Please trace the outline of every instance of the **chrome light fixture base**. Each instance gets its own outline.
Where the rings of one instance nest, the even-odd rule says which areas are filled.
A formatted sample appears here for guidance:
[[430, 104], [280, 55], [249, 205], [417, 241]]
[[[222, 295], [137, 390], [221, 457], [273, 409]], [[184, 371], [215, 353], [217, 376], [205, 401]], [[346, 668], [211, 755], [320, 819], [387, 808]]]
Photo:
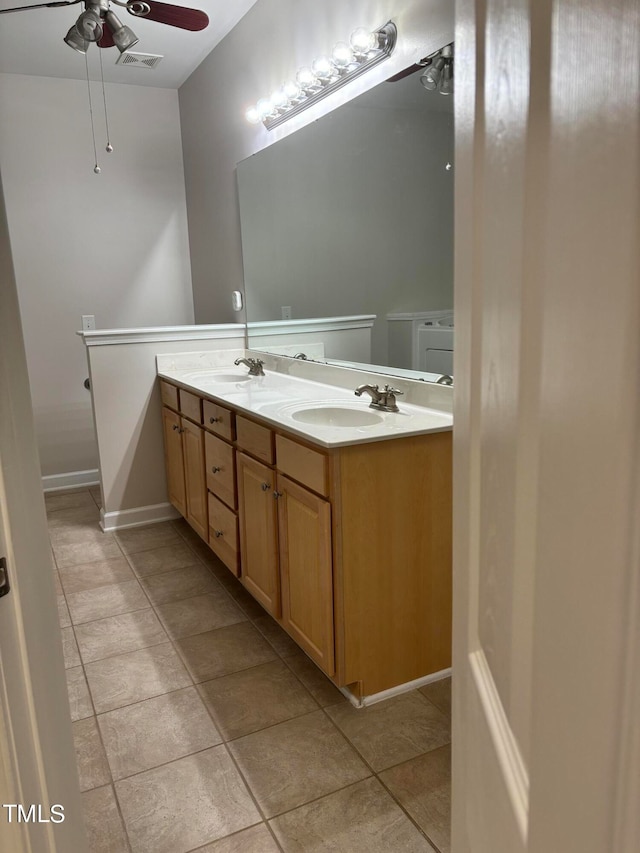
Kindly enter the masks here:
[[394, 50], [397, 39], [397, 29], [394, 22], [390, 21], [370, 35], [375, 36], [376, 45], [362, 55], [354, 55], [354, 60], [348, 69], [338, 69], [334, 77], [326, 82], [318, 80], [320, 88], [304, 91], [302, 97], [282, 107], [278, 108], [276, 114], [262, 118], [262, 122], [267, 130], [271, 130], [319, 101], [326, 96], [336, 91], [371, 69], [386, 59]]

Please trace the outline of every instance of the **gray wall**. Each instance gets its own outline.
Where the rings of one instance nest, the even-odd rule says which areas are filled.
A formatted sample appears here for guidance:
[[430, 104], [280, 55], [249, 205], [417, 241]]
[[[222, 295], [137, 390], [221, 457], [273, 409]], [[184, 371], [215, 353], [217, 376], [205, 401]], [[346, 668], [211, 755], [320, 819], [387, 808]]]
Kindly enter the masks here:
[[[260, 0], [204, 61], [179, 91], [186, 182], [194, 303], [197, 323], [222, 322], [239, 319], [231, 310], [230, 292], [244, 285], [235, 164], [326, 113], [453, 39], [453, 0], [323, 0]], [[246, 108], [279, 86], [299, 68], [347, 38], [357, 26], [376, 28], [392, 17], [400, 33], [394, 54], [371, 72], [275, 130], [249, 125], [243, 116]]]
[[55, 475], [98, 467], [90, 399], [82, 383], [88, 371], [83, 344], [75, 334], [82, 314], [94, 314], [100, 328], [183, 324], [193, 322], [184, 179], [177, 91], [119, 84], [105, 84], [114, 154], [106, 155], [101, 98], [93, 104], [102, 174], [95, 176], [85, 81], [0, 73], [0, 157], [43, 475]]

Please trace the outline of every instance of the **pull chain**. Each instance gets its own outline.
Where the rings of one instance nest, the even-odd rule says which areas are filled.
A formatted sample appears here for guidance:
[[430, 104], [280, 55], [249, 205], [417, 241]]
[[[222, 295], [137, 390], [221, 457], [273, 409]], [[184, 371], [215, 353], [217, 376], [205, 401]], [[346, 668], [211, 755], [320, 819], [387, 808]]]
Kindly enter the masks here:
[[110, 137], [108, 120], [106, 96], [105, 92], [103, 68], [102, 55], [102, 50], [98, 47], [98, 51], [100, 59], [100, 63], [101, 79], [103, 99], [106, 130], [107, 140], [107, 144], [105, 149], [107, 153], [112, 153], [113, 147], [110, 142]]
[[95, 136], [95, 131], [93, 117], [92, 102], [90, 84], [89, 78], [88, 61], [86, 53], [85, 54], [85, 60], [88, 94], [89, 107], [91, 127], [95, 164], [93, 172], [100, 175], [101, 169], [98, 163]]

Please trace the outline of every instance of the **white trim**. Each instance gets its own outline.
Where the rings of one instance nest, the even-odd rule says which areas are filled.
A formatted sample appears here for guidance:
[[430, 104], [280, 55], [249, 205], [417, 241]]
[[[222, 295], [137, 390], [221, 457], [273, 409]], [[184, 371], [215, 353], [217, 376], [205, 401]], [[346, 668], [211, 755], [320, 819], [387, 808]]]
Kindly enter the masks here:
[[371, 328], [377, 315], [352, 315], [354, 316], [318, 318], [307, 318], [292, 320], [248, 322], [247, 327], [247, 332], [254, 337], [260, 336], [298, 334], [311, 332], [336, 331], [363, 328]]
[[445, 669], [396, 686], [380, 692], [359, 698], [355, 696], [347, 687], [337, 687], [340, 691], [350, 702], [354, 707], [359, 708], [367, 707], [382, 701], [405, 693], [451, 676], [451, 668]]
[[75, 333], [83, 338], [86, 347], [122, 344], [160, 342], [172, 341], [240, 338], [244, 339], [245, 333], [245, 327], [243, 323], [200, 325], [101, 330], [81, 331]]
[[453, 308], [449, 309], [444, 309], [431, 311], [398, 313], [387, 314], [385, 318], [389, 321], [407, 321], [433, 319], [435, 320], [454, 314]]
[[42, 487], [45, 492], [65, 491], [86, 486], [100, 485], [100, 477], [98, 469], [89, 469], [83, 471], [69, 472], [62, 474], [50, 475], [42, 476]]
[[104, 532], [108, 532], [176, 519], [181, 516], [170, 503], [162, 503], [105, 513], [103, 509], [100, 510], [100, 526]]
[[528, 830], [529, 796], [529, 779], [527, 770], [515, 737], [509, 723], [487, 660], [482, 650], [477, 650], [469, 655], [470, 668], [484, 713], [486, 724], [491, 736], [496, 756], [502, 772], [505, 786], [511, 802], [515, 818], [524, 846], [526, 846]]

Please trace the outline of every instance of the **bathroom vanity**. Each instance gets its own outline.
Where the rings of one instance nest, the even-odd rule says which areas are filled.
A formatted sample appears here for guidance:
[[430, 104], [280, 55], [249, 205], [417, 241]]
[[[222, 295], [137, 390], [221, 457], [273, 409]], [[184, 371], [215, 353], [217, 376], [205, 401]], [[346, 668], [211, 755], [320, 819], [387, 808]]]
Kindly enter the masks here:
[[163, 371], [160, 380], [168, 489], [171, 502], [232, 573], [329, 677], [361, 699], [447, 669], [451, 660], [451, 414], [404, 404], [398, 414], [376, 412], [344, 389], [272, 373], [249, 378], [243, 368], [221, 371]]

